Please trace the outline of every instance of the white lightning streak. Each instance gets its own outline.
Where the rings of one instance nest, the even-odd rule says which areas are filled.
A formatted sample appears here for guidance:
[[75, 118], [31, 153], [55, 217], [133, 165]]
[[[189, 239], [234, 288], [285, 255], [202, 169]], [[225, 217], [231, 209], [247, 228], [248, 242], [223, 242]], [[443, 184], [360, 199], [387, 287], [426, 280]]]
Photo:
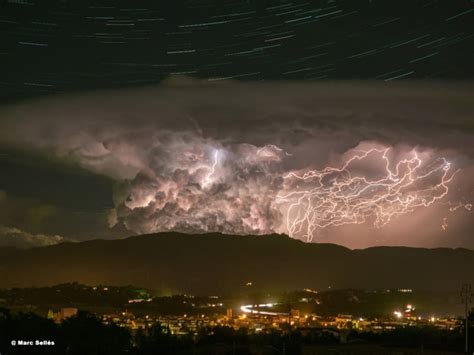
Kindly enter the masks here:
[[209, 167], [209, 172], [204, 179], [203, 183], [203, 187], [206, 187], [210, 185], [212, 181], [211, 182], [211, 178], [214, 174], [218, 163], [219, 154], [219, 150], [216, 149], [214, 155], [214, 161], [211, 167]]
[[[375, 227], [382, 227], [391, 221], [393, 217], [411, 212], [420, 207], [428, 207], [448, 194], [448, 185], [459, 170], [453, 171], [451, 164], [443, 157], [430, 164], [424, 164], [415, 151], [410, 158], [400, 160], [392, 169], [388, 155], [390, 148], [378, 149], [374, 148], [360, 154], [353, 156], [345, 162], [341, 168], [327, 167], [322, 170], [311, 170], [301, 175], [291, 172], [284, 177], [288, 183], [296, 183], [296, 190], [290, 189], [290, 192], [278, 196], [279, 202], [289, 204], [286, 221], [289, 234], [292, 238], [299, 237], [311, 241], [316, 233], [317, 229], [348, 224], [361, 224], [373, 217]], [[384, 161], [384, 172], [382, 177], [374, 179], [359, 175], [353, 176], [354, 164], [366, 160], [373, 155], [380, 158]], [[306, 189], [300, 189], [298, 185], [308, 185]]]

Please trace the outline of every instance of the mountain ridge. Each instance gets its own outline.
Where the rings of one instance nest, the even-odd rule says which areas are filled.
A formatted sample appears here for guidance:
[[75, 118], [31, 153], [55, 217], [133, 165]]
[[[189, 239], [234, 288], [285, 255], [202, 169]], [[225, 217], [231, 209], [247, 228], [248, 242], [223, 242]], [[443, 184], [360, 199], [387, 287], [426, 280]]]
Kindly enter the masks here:
[[474, 256], [474, 251], [467, 249], [436, 248], [380, 247], [353, 250], [334, 244], [307, 243], [277, 234], [262, 236], [237, 236], [214, 233], [192, 235], [172, 232], [136, 236], [117, 240], [99, 239], [76, 243], [62, 243], [50, 246], [21, 250], [0, 251], [0, 287], [16, 287], [45, 286], [67, 282], [77, 282], [87, 284], [134, 285], [180, 292], [206, 293], [239, 292], [245, 290], [250, 281], [254, 290], [286, 290], [304, 288], [322, 289], [333, 288], [368, 288], [458, 289], [462, 283], [474, 281]]

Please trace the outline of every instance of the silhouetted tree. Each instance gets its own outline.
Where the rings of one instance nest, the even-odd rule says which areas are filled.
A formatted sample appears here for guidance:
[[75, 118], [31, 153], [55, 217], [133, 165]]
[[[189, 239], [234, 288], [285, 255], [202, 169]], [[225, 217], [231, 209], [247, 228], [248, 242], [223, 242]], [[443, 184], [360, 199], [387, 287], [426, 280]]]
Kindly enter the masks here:
[[103, 355], [107, 354], [114, 355], [124, 354], [130, 351], [131, 347], [131, 337], [129, 331], [114, 325], [105, 325], [95, 316], [87, 312], [80, 312], [75, 316], [67, 319], [61, 325], [61, 342], [66, 354], [77, 355]]
[[[15, 314], [6, 309], [0, 309], [0, 349], [5, 349], [5, 353], [12, 354], [31, 354], [31, 347], [27, 346], [12, 346], [10, 342], [20, 340], [29, 341], [44, 340], [57, 341], [58, 337], [57, 327], [53, 321], [39, 316], [32, 313], [21, 313]], [[42, 347], [35, 347], [35, 354], [59, 354], [61, 353], [56, 346], [46, 346]]]
[[158, 354], [162, 355], [173, 354], [190, 354], [193, 347], [192, 339], [189, 337], [177, 337], [171, 334], [170, 329], [157, 322], [152, 328], [148, 330], [147, 334], [142, 333], [137, 336], [137, 352], [141, 355], [151, 355]]

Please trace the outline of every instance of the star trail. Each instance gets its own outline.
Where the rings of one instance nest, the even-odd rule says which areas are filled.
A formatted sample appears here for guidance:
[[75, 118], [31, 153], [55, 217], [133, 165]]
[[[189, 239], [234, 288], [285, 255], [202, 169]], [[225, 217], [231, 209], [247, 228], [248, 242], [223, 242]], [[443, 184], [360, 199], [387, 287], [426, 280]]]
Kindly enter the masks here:
[[451, 79], [473, 77], [474, 15], [472, 1], [384, 1], [380, 0], [274, 1], [214, 0], [175, 1], [167, 5], [145, 0], [130, 2], [62, 0], [2, 0], [0, 15], [0, 61], [2, 65], [1, 100], [88, 88], [114, 87], [158, 83], [168, 76], [181, 74], [211, 81], [230, 80], [247, 80], [256, 81], [277, 79], [290, 80], [373, 79], [388, 81], [407, 79]]

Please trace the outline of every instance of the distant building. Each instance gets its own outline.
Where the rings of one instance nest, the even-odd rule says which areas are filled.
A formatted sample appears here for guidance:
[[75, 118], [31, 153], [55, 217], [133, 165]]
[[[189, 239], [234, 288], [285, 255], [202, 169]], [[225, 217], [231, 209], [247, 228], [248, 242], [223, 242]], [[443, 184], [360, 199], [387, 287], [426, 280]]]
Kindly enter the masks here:
[[353, 319], [352, 315], [340, 314], [336, 317], [335, 321], [336, 321], [337, 328], [342, 329], [351, 328], [352, 326], [352, 319]]
[[63, 320], [73, 316], [77, 315], [78, 311], [78, 309], [76, 308], [62, 308], [60, 312], [60, 315]]
[[47, 317], [49, 319], [54, 319], [55, 315], [55, 313], [53, 312], [54, 311], [50, 309], [48, 312]]
[[229, 319], [233, 318], [233, 309], [231, 308], [227, 308], [226, 314]]
[[60, 312], [55, 313], [51, 310], [49, 310], [48, 314], [48, 318], [52, 319], [56, 322], [61, 322], [69, 318], [74, 316], [78, 314], [78, 309], [76, 308], [61, 308]]
[[297, 309], [291, 309], [290, 312], [291, 317], [299, 318], [300, 316], [300, 311]]

